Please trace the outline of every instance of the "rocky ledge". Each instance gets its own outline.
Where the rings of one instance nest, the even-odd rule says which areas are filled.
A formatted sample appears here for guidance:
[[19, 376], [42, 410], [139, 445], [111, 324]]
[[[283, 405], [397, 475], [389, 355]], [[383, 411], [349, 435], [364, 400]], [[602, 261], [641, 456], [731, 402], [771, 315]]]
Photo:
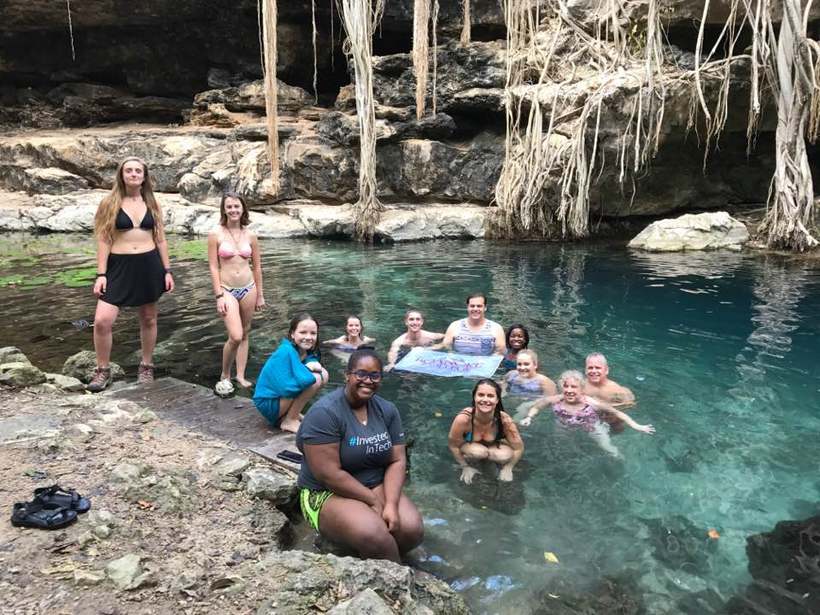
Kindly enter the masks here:
[[[455, 614], [468, 613], [462, 599], [444, 583], [423, 572], [396, 564], [288, 549], [300, 527], [291, 524], [295, 506], [295, 476], [248, 453], [161, 419], [152, 409], [103, 394], [72, 393], [79, 381], [70, 377], [60, 380], [38, 370], [17, 348], [0, 348], [0, 479], [3, 485], [0, 507], [8, 516], [14, 502], [31, 500], [33, 489], [58, 483], [92, 499], [92, 510], [66, 528], [51, 532], [0, 525], [0, 580], [4, 613], [70, 612], [79, 614], [118, 613], [304, 613]], [[75, 360], [65, 370], [83, 376]]]

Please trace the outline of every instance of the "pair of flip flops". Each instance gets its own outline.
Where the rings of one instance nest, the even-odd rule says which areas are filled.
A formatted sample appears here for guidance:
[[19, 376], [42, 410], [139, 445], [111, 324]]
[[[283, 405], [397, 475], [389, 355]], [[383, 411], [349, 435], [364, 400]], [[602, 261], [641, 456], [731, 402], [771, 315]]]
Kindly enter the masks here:
[[78, 515], [87, 512], [92, 507], [89, 499], [81, 496], [74, 490], [61, 488], [58, 484], [53, 486], [35, 489], [34, 498], [31, 502], [19, 502], [14, 504], [11, 520], [12, 525], [19, 527], [28, 527], [40, 529], [58, 529], [66, 526], [76, 521]]

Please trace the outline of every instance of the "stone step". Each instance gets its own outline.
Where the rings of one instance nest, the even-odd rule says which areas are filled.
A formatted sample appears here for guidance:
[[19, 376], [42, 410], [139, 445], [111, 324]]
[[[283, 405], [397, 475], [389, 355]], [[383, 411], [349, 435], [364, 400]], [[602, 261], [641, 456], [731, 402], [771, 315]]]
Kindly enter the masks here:
[[171, 421], [198, 433], [220, 439], [234, 446], [246, 449], [279, 466], [298, 472], [300, 465], [278, 458], [277, 454], [286, 449], [296, 451], [294, 434], [274, 429], [255, 408], [251, 400], [243, 397], [220, 398], [209, 388], [170, 377], [162, 377], [149, 384], [119, 386], [107, 393], [111, 397], [135, 402], [153, 411], [162, 418]]

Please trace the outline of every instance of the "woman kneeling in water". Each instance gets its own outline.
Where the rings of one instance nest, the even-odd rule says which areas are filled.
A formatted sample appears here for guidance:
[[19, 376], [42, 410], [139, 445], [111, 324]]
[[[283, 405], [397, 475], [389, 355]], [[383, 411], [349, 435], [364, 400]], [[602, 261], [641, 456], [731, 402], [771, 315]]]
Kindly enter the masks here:
[[530, 409], [527, 415], [521, 422], [521, 426], [529, 426], [542, 407], [552, 404], [552, 410], [558, 424], [568, 429], [579, 429], [589, 433], [602, 449], [614, 457], [620, 457], [619, 450], [611, 442], [609, 436], [609, 425], [600, 417], [608, 413], [625, 422], [629, 427], [647, 434], [656, 433], [654, 428], [651, 424], [644, 425], [638, 424], [628, 415], [601, 401], [583, 394], [584, 379], [580, 372], [573, 370], [562, 372], [559, 381], [562, 390], [561, 394], [541, 398]]
[[469, 485], [479, 471], [468, 463], [484, 460], [490, 460], [501, 466], [498, 475], [499, 480], [511, 481], [513, 477], [512, 470], [521, 458], [524, 450], [524, 443], [512, 418], [503, 410], [500, 385], [491, 379], [481, 379], [475, 386], [472, 393], [472, 406], [466, 408], [457, 414], [452, 423], [448, 438], [448, 448], [461, 468], [460, 480]]

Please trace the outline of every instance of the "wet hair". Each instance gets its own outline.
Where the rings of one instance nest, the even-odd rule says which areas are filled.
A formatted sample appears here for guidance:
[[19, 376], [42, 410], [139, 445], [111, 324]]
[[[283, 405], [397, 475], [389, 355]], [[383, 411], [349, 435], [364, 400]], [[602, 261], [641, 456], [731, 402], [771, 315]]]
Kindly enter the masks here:
[[131, 156], [122, 160], [117, 168], [111, 190], [107, 196], [103, 198], [95, 214], [94, 227], [96, 236], [109, 243], [113, 243], [115, 228], [115, 220], [121, 208], [123, 200], [127, 194], [123, 177], [123, 168], [129, 162], [137, 161], [142, 167], [144, 175], [143, 182], [140, 188], [140, 194], [155, 221], [152, 233], [155, 243], [159, 240], [163, 222], [156, 199], [153, 192], [153, 186], [148, 167], [144, 160], [135, 156]]
[[606, 357], [602, 353], [598, 352], [594, 352], [587, 355], [585, 359], [585, 363], [591, 359], [602, 359], [604, 366], [609, 366]]
[[533, 350], [527, 348], [523, 348], [516, 354], [516, 358], [525, 355], [531, 356], [535, 364], [538, 365], [538, 357], [537, 353]]
[[295, 346], [293, 338], [294, 333], [298, 327], [299, 323], [308, 320], [313, 321], [316, 325], [317, 331], [316, 340], [313, 347], [309, 350], [313, 354], [320, 357], [319, 344], [319, 322], [307, 312], [297, 313], [290, 321], [287, 337]]
[[515, 323], [511, 325], [506, 332], [506, 345], [509, 350], [511, 348], [510, 339], [512, 333], [515, 329], [519, 329], [522, 331], [524, 339], [524, 345], [521, 350], [528, 348], [529, 343], [530, 339], [529, 333], [527, 329], [524, 325]]
[[486, 307], [488, 306], [488, 302], [487, 298], [485, 294], [480, 292], [478, 293], [469, 294], [466, 300], [466, 304], [469, 305], [470, 301], [473, 299], [482, 298], [484, 302], [484, 306]]
[[558, 380], [558, 383], [562, 388], [565, 381], [572, 379], [577, 380], [582, 387], [585, 381], [583, 374], [576, 370], [568, 370], [561, 373], [561, 374]]
[[422, 319], [423, 321], [424, 317], [423, 314], [420, 310], [413, 308], [411, 308], [405, 311], [404, 320], [408, 318], [410, 314], [414, 313], [418, 313]]
[[473, 422], [476, 411], [475, 398], [479, 386], [484, 385], [489, 385], [494, 388], [497, 396], [497, 403], [493, 415], [493, 420], [497, 423], [497, 428], [495, 442], [498, 443], [504, 438], [503, 424], [501, 418], [501, 412], [504, 410], [502, 400], [502, 391], [501, 387], [495, 380], [487, 378], [483, 378], [476, 383], [472, 391], [471, 398], [471, 404], [473, 411], [471, 415], [471, 431], [473, 428]]
[[345, 319], [345, 333], [344, 335], [345, 339], [349, 339], [347, 332], [347, 324], [351, 318], [355, 319], [359, 322], [360, 328], [360, 334], [359, 332], [360, 337], [363, 337], [365, 327], [364, 326], [362, 319], [358, 316], [354, 314], [349, 314]]
[[244, 197], [238, 193], [230, 191], [225, 191], [222, 196], [220, 203], [220, 226], [227, 227], [227, 215], [225, 209], [225, 203], [228, 198], [234, 198], [240, 201], [243, 209], [240, 219], [240, 227], [243, 228], [249, 224], [249, 210]]
[[351, 373], [361, 360], [368, 358], [374, 358], [379, 364], [380, 370], [383, 365], [383, 361], [372, 347], [366, 346], [362, 346], [354, 351], [349, 357], [346, 370], [347, 373]]

